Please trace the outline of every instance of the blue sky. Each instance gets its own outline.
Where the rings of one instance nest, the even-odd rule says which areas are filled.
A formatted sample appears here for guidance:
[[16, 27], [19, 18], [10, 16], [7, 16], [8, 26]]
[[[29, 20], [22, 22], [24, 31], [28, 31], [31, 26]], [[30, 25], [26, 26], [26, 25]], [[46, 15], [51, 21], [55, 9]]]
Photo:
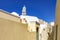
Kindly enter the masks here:
[[12, 12], [14, 11], [20, 14], [21, 16], [21, 11], [23, 6], [25, 5], [27, 9], [27, 15], [36, 16], [41, 19], [46, 20], [44, 21], [50, 22], [55, 20], [55, 10], [56, 4], [56, 0], [0, 0], [0, 9], [2, 9], [11, 13]]

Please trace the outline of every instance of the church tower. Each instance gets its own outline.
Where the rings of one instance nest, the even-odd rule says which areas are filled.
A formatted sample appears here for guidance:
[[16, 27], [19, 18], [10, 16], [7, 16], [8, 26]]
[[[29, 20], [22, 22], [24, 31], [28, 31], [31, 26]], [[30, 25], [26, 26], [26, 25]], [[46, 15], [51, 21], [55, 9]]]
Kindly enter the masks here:
[[26, 16], [26, 8], [27, 7], [23, 6], [22, 11], [22, 15], [25, 16]]
[[27, 21], [25, 17], [26, 15], [26, 9], [25, 4], [22, 9], [22, 16], [21, 14], [22, 23], [25, 24], [27, 23]]

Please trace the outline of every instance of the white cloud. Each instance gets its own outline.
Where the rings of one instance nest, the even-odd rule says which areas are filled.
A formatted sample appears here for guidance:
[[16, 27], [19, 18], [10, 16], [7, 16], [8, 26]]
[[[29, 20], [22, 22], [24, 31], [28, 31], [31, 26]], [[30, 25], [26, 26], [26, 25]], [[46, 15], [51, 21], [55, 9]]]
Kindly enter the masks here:
[[50, 25], [53, 26], [54, 26], [54, 22], [50, 22]]
[[15, 12], [13, 12], [10, 14], [17, 16], [19, 16], [19, 14]]

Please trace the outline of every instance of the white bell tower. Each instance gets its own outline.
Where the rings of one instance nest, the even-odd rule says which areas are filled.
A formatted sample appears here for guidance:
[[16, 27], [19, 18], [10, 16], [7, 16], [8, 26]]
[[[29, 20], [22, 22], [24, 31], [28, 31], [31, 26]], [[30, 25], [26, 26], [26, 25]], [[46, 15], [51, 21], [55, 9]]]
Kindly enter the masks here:
[[26, 16], [26, 9], [25, 4], [22, 9], [22, 15], [25, 16]]
[[22, 9], [22, 14], [21, 19], [22, 17], [22, 23], [25, 24], [27, 23], [26, 16], [25, 18], [26, 14], [26, 9], [25, 4]]

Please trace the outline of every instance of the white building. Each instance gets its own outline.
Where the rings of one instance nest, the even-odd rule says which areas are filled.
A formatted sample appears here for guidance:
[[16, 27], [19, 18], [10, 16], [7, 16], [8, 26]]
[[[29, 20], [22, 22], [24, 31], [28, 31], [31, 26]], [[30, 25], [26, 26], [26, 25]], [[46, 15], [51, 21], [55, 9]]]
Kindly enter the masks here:
[[21, 20], [22, 18], [22, 23], [24, 24], [28, 24], [28, 29], [30, 32], [34, 31], [32, 32], [36, 32], [36, 22], [39, 22], [39, 19], [38, 18], [34, 16], [30, 16], [26, 15], [26, 9], [25, 5], [22, 9], [22, 15], [20, 15]]
[[[51, 25], [46, 22], [45, 21], [38, 18], [34, 16], [32, 16], [26, 15], [26, 8], [25, 5], [22, 9], [22, 15], [20, 15], [20, 20], [21, 18], [21, 23], [26, 24], [28, 24], [28, 28], [27, 28], [29, 32], [36, 32], [36, 22], [41, 25], [37, 26], [39, 27], [39, 40], [48, 40], [49, 34], [47, 33], [51, 33], [51, 29], [52, 31], [51, 26]], [[18, 16], [19, 16], [19, 14], [18, 14], [15, 12], [10, 13], [15, 15]], [[16, 14], [14, 14], [14, 13], [15, 13]]]

